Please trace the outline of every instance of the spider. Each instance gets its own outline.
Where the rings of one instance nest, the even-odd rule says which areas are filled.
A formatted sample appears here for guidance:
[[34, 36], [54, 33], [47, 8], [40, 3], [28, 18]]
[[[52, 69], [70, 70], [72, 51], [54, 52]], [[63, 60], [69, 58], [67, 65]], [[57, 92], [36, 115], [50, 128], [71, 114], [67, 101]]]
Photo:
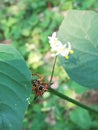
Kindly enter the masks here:
[[43, 95], [44, 92], [48, 90], [48, 88], [53, 84], [51, 83], [44, 82], [44, 78], [39, 74], [33, 74], [39, 78], [32, 81], [32, 90], [33, 90], [35, 95], [34, 99], [35, 101], [37, 97], [41, 95]]

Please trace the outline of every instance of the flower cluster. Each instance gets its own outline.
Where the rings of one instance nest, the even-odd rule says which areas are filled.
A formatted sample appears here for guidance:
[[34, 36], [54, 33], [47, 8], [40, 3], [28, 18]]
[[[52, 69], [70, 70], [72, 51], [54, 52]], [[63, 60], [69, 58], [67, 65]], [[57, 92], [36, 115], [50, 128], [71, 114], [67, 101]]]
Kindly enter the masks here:
[[55, 32], [52, 34], [53, 35], [48, 37], [51, 49], [52, 52], [55, 52], [53, 54], [54, 56], [59, 55], [60, 55], [66, 58], [67, 59], [70, 57], [68, 55], [70, 54], [68, 53], [73, 54], [74, 53], [72, 49], [71, 50], [71, 45], [69, 41], [68, 43], [63, 45], [61, 41], [57, 39], [59, 38], [56, 37], [56, 32]]

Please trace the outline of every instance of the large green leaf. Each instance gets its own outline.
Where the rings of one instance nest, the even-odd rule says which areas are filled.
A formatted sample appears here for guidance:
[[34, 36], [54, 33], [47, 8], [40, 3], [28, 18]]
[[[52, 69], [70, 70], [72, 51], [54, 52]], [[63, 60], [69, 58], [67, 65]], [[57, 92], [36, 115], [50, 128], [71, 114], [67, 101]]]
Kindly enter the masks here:
[[16, 49], [11, 46], [7, 45], [0, 44], [0, 130], [21, 130], [22, 126], [22, 122], [24, 115], [25, 110], [26, 110], [28, 103], [28, 98], [30, 94], [31, 88], [31, 75], [28, 69], [22, 56], [18, 53]]
[[81, 11], [72, 10], [68, 11], [63, 22], [60, 27], [58, 35], [60, 40], [64, 43], [69, 41], [71, 44], [74, 51], [74, 54], [69, 56], [71, 57], [67, 60], [65, 58], [61, 57], [60, 58], [62, 64], [64, 68], [68, 73], [71, 78], [75, 81], [87, 87], [92, 88], [98, 89], [98, 13], [91, 11]]

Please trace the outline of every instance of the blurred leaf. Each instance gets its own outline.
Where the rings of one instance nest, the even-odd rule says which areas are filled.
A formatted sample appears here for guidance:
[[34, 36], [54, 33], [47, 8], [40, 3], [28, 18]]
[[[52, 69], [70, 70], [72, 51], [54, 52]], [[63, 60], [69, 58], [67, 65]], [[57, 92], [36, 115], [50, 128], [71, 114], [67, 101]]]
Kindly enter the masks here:
[[22, 35], [28, 37], [30, 34], [30, 30], [27, 29], [23, 29], [22, 31]]
[[40, 130], [44, 128], [45, 124], [44, 120], [45, 122], [45, 113], [41, 112], [37, 112], [32, 123], [32, 126], [30, 130], [35, 130], [33, 129], [38, 130]]
[[60, 60], [64, 68], [68, 73], [70, 77], [78, 83], [80, 83], [80, 84], [90, 88], [94, 88], [98, 89], [98, 28], [98, 14], [92, 11], [76, 11], [70, 10], [72, 11], [68, 11], [62, 24], [59, 30], [59, 39], [64, 43], [69, 41], [72, 45], [73, 51], [74, 49], [74, 54], [70, 56], [69, 60], [67, 60], [63, 57], [60, 57]]
[[70, 86], [71, 84], [72, 89], [74, 89], [76, 93], [81, 94], [82, 94], [88, 90], [89, 90], [89, 89], [76, 83], [76, 82], [71, 81]]
[[0, 44], [0, 130], [21, 130], [23, 117], [24, 117], [24, 113], [27, 107], [28, 103], [28, 98], [30, 94], [31, 86], [31, 76], [29, 71], [22, 56], [18, 53], [16, 49], [9, 45]]
[[78, 107], [79, 108], [74, 109], [76, 110], [71, 111], [70, 116], [71, 121], [76, 124], [79, 128], [87, 130], [89, 130], [89, 129], [91, 125], [91, 119], [89, 114], [88, 111], [87, 111], [83, 109]]

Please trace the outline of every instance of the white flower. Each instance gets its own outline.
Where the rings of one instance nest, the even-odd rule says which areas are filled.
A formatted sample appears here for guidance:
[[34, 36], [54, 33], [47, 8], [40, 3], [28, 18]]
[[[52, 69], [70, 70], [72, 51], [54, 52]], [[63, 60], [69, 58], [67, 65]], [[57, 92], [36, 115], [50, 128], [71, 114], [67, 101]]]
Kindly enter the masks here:
[[[59, 54], [63, 56], [67, 55], [68, 51], [67, 52], [66, 48], [67, 50], [66, 45], [67, 44], [60, 46], [57, 51], [57, 55], [59, 55]], [[65, 52], [65, 50], [66, 50], [66, 51]]]
[[57, 44], [55, 43], [59, 40], [58, 39], [56, 36], [56, 32], [55, 31], [52, 35], [52, 36], [47, 37], [49, 38], [49, 42], [52, 46], [52, 44]]
[[68, 53], [73, 54], [73, 50], [71, 50], [71, 45], [69, 41], [68, 43], [63, 45], [61, 41], [60, 42], [56, 36], [56, 32], [54, 32], [51, 37], [49, 35], [48, 39], [49, 37], [50, 48], [51, 46], [51, 51], [55, 53], [53, 54], [54, 56], [59, 55], [60, 55], [66, 58], [67, 59], [70, 57], [68, 55], [70, 54]]
[[48, 37], [50, 45], [52, 51], [56, 51], [59, 47], [59, 46], [63, 45], [62, 44], [58, 39], [56, 36], [56, 32], [55, 32], [52, 34], [53, 35]]
[[63, 46], [59, 48], [57, 53], [61, 55], [62, 56], [64, 56], [67, 60], [69, 58], [69, 54], [73, 54], [74, 53], [72, 49], [71, 50], [71, 45], [69, 41], [68, 44], [62, 45]]

